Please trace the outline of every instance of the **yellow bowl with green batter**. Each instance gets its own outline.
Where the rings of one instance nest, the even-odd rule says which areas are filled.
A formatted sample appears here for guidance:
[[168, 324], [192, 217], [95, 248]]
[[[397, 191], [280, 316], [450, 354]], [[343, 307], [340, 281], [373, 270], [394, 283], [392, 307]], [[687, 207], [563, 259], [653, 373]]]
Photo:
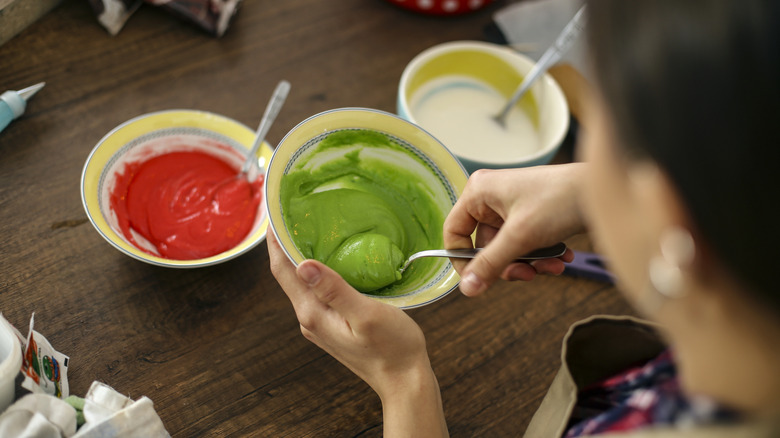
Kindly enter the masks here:
[[401, 274], [397, 268], [412, 253], [427, 249], [443, 248], [442, 228], [444, 220], [465, 186], [468, 175], [460, 163], [438, 140], [416, 125], [386, 112], [359, 108], [344, 108], [327, 111], [308, 118], [290, 131], [279, 144], [271, 160], [266, 178], [265, 195], [271, 228], [287, 255], [296, 265], [306, 259], [317, 259], [334, 269], [356, 289], [377, 299], [402, 308], [418, 307], [439, 299], [458, 287], [459, 277], [447, 259], [433, 258], [419, 259]]

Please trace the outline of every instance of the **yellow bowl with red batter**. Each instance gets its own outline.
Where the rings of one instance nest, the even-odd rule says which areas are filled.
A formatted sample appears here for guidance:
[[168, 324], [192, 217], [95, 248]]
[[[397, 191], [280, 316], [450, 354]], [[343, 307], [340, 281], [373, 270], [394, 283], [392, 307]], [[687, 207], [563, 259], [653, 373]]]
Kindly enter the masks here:
[[[100, 235], [121, 252], [136, 259], [159, 266], [186, 268], [206, 266], [223, 262], [247, 252], [265, 239], [268, 223], [265, 204], [260, 197], [253, 219], [248, 219], [246, 235], [232, 247], [213, 255], [187, 259], [177, 259], [162, 255], [158, 249], [135, 230], [128, 232], [121, 208], [117, 207], [117, 185], [121, 184], [129, 165], [142, 164], [169, 154], [212, 157], [238, 172], [255, 138], [255, 132], [245, 125], [224, 116], [203, 111], [187, 110], [169, 110], [146, 114], [130, 120], [116, 127], [98, 142], [87, 159], [82, 173], [81, 184], [82, 202], [89, 219]], [[257, 153], [258, 163], [263, 170], [273, 154], [271, 147], [265, 142]], [[255, 170], [249, 173], [249, 178], [258, 188], [261, 197], [264, 175]]]

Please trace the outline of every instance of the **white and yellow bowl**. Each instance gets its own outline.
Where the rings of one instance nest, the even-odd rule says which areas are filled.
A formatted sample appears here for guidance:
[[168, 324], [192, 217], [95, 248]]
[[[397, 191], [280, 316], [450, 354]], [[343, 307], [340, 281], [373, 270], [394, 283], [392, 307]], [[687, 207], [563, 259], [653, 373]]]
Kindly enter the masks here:
[[[283, 139], [275, 151], [268, 168], [264, 198], [267, 205], [271, 228], [287, 256], [296, 266], [306, 259], [296, 246], [290, 234], [290, 223], [286, 225], [281, 198], [281, 187], [284, 176], [296, 168], [296, 163], [305, 162], [308, 153], [315, 150], [321, 139], [334, 132], [343, 130], [360, 129], [379, 132], [389, 137], [397, 144], [416, 156], [420, 164], [410, 168], [424, 180], [434, 195], [432, 199], [444, 219], [465, 187], [468, 174], [456, 158], [437, 140], [423, 129], [392, 114], [376, 110], [360, 108], [342, 108], [324, 112], [306, 119], [291, 130]], [[457, 273], [447, 259], [441, 259], [418, 281], [409, 284], [407, 288], [392, 296], [371, 296], [376, 299], [401, 308], [419, 307], [442, 298], [457, 287], [460, 279]]]
[[[236, 257], [250, 250], [265, 239], [268, 223], [264, 202], [260, 203], [253, 227], [243, 241], [231, 249], [210, 257], [191, 260], [173, 260], [153, 255], [140, 249], [125, 238], [119, 227], [117, 216], [111, 208], [109, 199], [116, 179], [116, 174], [123, 164], [143, 158], [148, 159], [161, 154], [181, 150], [198, 150], [212, 154], [239, 168], [255, 140], [255, 132], [247, 126], [229, 118], [208, 112], [192, 110], [169, 110], [146, 114], [130, 120], [116, 127], [98, 142], [87, 159], [81, 176], [81, 192], [82, 202], [89, 219], [100, 235], [121, 252], [136, 259], [155, 265], [179, 268], [189, 268], [213, 265]], [[272, 148], [265, 142], [258, 152], [258, 163], [263, 164], [271, 160]], [[229, 146], [225, 149], [214, 150], [214, 142]]]
[[[569, 127], [569, 109], [564, 95], [558, 84], [549, 74], [545, 74], [535, 82], [529, 91], [516, 105], [534, 127], [539, 146], [530, 152], [523, 151], [521, 138], [517, 140], [517, 153], [513, 148], [490, 154], [488, 145], [477, 142], [467, 151], [460, 151], [447, 144], [446, 138], [452, 137], [452, 132], [441, 132], [442, 126], [426, 126], [430, 122], [419, 117], [419, 104], [427, 101], [434, 95], [439, 96], [464, 87], [483, 88], [502, 97], [495, 109], [495, 115], [501, 110], [501, 105], [510, 98], [515, 89], [535, 64], [533, 60], [505, 46], [477, 41], [453, 41], [431, 47], [418, 54], [406, 67], [399, 82], [397, 101], [397, 112], [403, 118], [419, 125], [436, 136], [452, 149], [469, 172], [484, 168], [509, 168], [524, 167], [549, 163], [558, 151]], [[475, 130], [477, 138], [484, 132], [479, 129], [485, 125], [476, 122], [468, 128]], [[474, 102], [459, 100], [452, 105], [473, 106]], [[489, 121], [490, 114], [484, 113], [485, 122]]]
[[20, 341], [15, 331], [0, 314], [0, 413], [14, 402], [15, 394], [15, 380], [20, 372], [22, 361], [22, 350]]

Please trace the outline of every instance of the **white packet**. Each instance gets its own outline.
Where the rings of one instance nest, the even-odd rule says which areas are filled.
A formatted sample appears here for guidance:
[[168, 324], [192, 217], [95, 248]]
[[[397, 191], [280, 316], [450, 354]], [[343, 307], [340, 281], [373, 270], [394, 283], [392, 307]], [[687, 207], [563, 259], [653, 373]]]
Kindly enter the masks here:
[[42, 393], [52, 395], [63, 399], [69, 396], [69, 388], [67, 376], [67, 371], [69, 363], [69, 357], [55, 350], [44, 336], [33, 329], [34, 323], [34, 312], [29, 323], [29, 332], [25, 344], [21, 370], [24, 375], [24, 380], [21, 386], [33, 393]]

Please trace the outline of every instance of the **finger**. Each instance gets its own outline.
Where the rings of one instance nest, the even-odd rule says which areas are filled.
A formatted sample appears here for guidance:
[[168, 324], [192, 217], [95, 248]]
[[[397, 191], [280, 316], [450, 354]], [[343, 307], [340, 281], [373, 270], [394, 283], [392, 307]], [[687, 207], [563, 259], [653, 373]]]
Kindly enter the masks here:
[[529, 263], [518, 263], [510, 264], [502, 273], [501, 278], [508, 281], [531, 281], [538, 274], [561, 275], [565, 269], [564, 256], [560, 258], [548, 259], [540, 260]]
[[531, 264], [536, 271], [541, 274], [559, 275], [563, 273], [565, 266], [564, 262], [559, 259], [555, 258], [551, 259], [538, 260], [531, 263]]
[[475, 247], [484, 248], [489, 242], [493, 240], [499, 231], [500, 227], [493, 226], [485, 224], [480, 224], [477, 228], [475, 239]]
[[444, 247], [448, 249], [465, 248], [472, 248], [472, 243], [471, 236], [476, 229], [479, 222], [470, 214], [465, 206], [464, 198], [460, 198], [453, 207], [444, 222], [443, 229], [443, 235]]
[[480, 294], [496, 280], [512, 262], [517, 257], [534, 249], [525, 240], [534, 236], [526, 236], [523, 232], [523, 227], [512, 223], [508, 223], [499, 230], [496, 235], [465, 268], [465, 275], [461, 283], [461, 292], [468, 296], [475, 296]]
[[502, 272], [501, 278], [508, 281], [530, 281], [534, 279], [537, 274], [537, 272], [535, 268], [527, 263], [512, 263]]
[[557, 258], [540, 260], [532, 262], [531, 264], [536, 271], [541, 274], [561, 275], [565, 269], [565, 263], [571, 263], [574, 259], [574, 252], [569, 248], [567, 248], [564, 254]]
[[302, 295], [302, 285], [299, 279], [294, 265], [286, 255], [278, 242], [274, 233], [269, 231], [266, 237], [271, 271], [285, 293], [291, 301], [297, 313], [301, 303], [304, 298]]
[[465, 269], [467, 265], [468, 261], [463, 259], [457, 258], [450, 258], [450, 262], [451, 262], [454, 268], [459, 275], [465, 275]]
[[[476, 218], [475, 220], [476, 227], [474, 247], [482, 248], [495, 237], [499, 229], [499, 227], [482, 223], [476, 223]], [[450, 259], [455, 269], [459, 273], [463, 273], [468, 262], [468, 260], [458, 259]], [[471, 235], [459, 242], [460, 246], [448, 246], [445, 242], [445, 248], [451, 249], [468, 248], [472, 248]]]
[[493, 195], [496, 171], [479, 170], [470, 176], [463, 193], [455, 204], [445, 220], [443, 228], [443, 233], [445, 248], [450, 249], [471, 247], [471, 236], [476, 229], [478, 224], [489, 224], [498, 229], [503, 221], [500, 212], [495, 210]]
[[[306, 327], [307, 331], [303, 332], [307, 339], [312, 340], [306, 333], [312, 333], [323, 325], [328, 326], [321, 322], [327, 318], [328, 307], [321, 303], [314, 294], [310, 292], [307, 284], [300, 279], [293, 263], [289, 260], [276, 239], [274, 233], [269, 233], [267, 239], [272, 272], [292, 304], [297, 319], [302, 327]], [[315, 343], [321, 346], [320, 341]]]
[[353, 288], [337, 273], [319, 261], [313, 260], [306, 260], [298, 266], [297, 273], [301, 281], [305, 282], [310, 290], [322, 304], [334, 310], [345, 319], [358, 318], [366, 307], [370, 305], [373, 301]]

